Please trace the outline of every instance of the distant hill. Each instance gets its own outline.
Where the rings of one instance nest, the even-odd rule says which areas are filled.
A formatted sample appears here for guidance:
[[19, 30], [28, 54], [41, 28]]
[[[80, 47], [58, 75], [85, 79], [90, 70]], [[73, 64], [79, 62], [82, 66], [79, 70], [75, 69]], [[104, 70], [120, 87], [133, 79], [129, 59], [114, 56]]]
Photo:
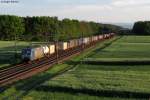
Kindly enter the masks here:
[[132, 29], [134, 24], [132, 23], [112, 23], [112, 24], [120, 26], [124, 28]]

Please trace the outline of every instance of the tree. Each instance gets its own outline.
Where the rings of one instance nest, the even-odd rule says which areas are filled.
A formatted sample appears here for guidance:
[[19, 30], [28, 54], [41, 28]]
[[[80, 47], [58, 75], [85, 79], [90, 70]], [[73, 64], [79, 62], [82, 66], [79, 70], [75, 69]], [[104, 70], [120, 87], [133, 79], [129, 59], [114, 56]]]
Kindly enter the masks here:
[[6, 40], [7, 39], [8, 40], [12, 40], [16, 37], [17, 38], [21, 36], [24, 32], [25, 31], [23, 18], [15, 16], [5, 15], [1, 15], [0, 18], [0, 33], [1, 39]]
[[140, 21], [135, 23], [132, 31], [136, 34], [139, 35], [150, 35], [150, 21], [146, 21], [144, 22]]
[[[80, 21], [73, 19], [68, 19], [66, 18], [62, 20], [58, 20], [58, 18], [56, 17], [41, 16], [29, 17], [24, 17], [24, 18], [16, 16], [5, 15], [1, 15], [0, 18], [0, 33], [1, 39], [10, 40], [14, 39], [14, 37], [21, 37], [21, 40], [36, 41], [50, 41], [59, 40], [66, 41], [71, 39], [80, 38], [82, 35], [83, 33], [84, 37], [101, 34], [103, 33], [114, 32], [118, 32], [120, 28], [120, 27], [114, 25], [97, 23], [94, 22]], [[147, 23], [147, 27], [145, 29], [148, 34], [149, 31], [149, 23]]]

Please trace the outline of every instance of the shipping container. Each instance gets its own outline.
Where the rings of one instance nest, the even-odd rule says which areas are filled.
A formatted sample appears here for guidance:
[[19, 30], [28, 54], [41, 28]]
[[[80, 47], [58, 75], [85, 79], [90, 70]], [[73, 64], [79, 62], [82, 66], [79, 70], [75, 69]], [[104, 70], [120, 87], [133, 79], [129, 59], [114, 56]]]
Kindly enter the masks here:
[[74, 40], [70, 40], [68, 43], [68, 48], [72, 48], [75, 47], [75, 38]]
[[44, 57], [44, 55], [43, 48], [39, 47], [35, 48], [31, 48], [31, 55], [30, 60], [34, 60], [39, 59], [43, 57]]
[[47, 46], [41, 46], [42, 50], [43, 48], [43, 52], [45, 55], [49, 54], [49, 47]]
[[49, 54], [51, 54], [55, 53], [55, 45], [54, 44], [50, 44], [49, 47]]
[[60, 50], [64, 50], [68, 49], [68, 43], [66, 42], [59, 42], [58, 45], [58, 49]]
[[96, 41], [94, 40], [94, 36], [90, 37], [92, 38], [92, 42]]
[[104, 34], [104, 38], [106, 39], [107, 38], [107, 34]]
[[78, 39], [75, 39], [75, 47], [79, 46], [78, 45]]
[[98, 37], [96, 36], [94, 36], [94, 41], [97, 41], [98, 39]]
[[103, 39], [103, 35], [99, 35], [99, 40], [102, 40]]
[[90, 42], [90, 38], [88, 37], [84, 38], [83, 37], [83, 42], [84, 44], [88, 44]]
[[78, 45], [82, 45], [83, 43], [83, 38], [79, 38], [81, 39], [78, 39]]

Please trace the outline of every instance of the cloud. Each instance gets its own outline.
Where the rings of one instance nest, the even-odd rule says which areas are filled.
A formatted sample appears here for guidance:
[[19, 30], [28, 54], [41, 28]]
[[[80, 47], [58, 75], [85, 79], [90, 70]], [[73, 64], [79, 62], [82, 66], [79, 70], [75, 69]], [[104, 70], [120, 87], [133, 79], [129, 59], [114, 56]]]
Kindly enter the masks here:
[[81, 19], [92, 20], [102, 22], [134, 22], [140, 20], [150, 20], [150, 14], [148, 10], [149, 8], [150, 10], [150, 1], [146, 0], [114, 0], [111, 2], [106, 4], [100, 5], [101, 4], [89, 5], [81, 5], [73, 7], [67, 7], [60, 12], [56, 12], [56, 16], [57, 15], [65, 17], [69, 16], [68, 17]]
[[[55, 9], [52, 10], [52, 8], [38, 10], [36, 13], [36, 15], [40, 15], [38, 14], [44, 15], [59, 16], [61, 18], [66, 18], [64, 17], [77, 19], [84, 20], [94, 21], [101, 22], [133, 22], [139, 20], [150, 20], [150, 14], [148, 10], [146, 9], [150, 9], [150, 6], [147, 6], [146, 2], [141, 5], [139, 4], [141, 3], [132, 4], [132, 3], [134, 0], [131, 2], [126, 2], [126, 4], [124, 3], [122, 3], [126, 1], [127, 0], [120, 0], [123, 1], [120, 3], [118, 3], [118, 5], [116, 5], [118, 0], [114, 1], [116, 2], [112, 2], [108, 4], [102, 4], [104, 5], [96, 4], [81, 5], [77, 5], [71, 6], [73, 5], [67, 5], [57, 8], [57, 10]], [[136, 6], [139, 5], [141, 6]], [[128, 5], [129, 4], [131, 5]]]
[[113, 0], [112, 3], [113, 6], [120, 7], [128, 7], [131, 6], [129, 7], [142, 6], [146, 6], [150, 5], [150, 0]]

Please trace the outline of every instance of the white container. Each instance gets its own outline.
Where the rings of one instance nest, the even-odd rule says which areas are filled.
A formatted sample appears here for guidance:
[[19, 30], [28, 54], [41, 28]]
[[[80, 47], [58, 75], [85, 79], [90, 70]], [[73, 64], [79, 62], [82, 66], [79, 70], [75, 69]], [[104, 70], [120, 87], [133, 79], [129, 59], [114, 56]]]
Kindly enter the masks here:
[[103, 39], [103, 35], [99, 35], [99, 38], [100, 40]]
[[69, 48], [71, 48], [75, 47], [75, 40], [70, 40], [68, 44], [69, 46]]
[[51, 54], [55, 53], [55, 46], [56, 45], [52, 44], [50, 45], [49, 46], [49, 54]]
[[31, 51], [31, 55], [30, 60], [33, 61], [31, 60], [36, 60], [41, 58], [44, 57], [43, 48], [39, 47], [35, 48], [32, 48]]
[[92, 38], [92, 42], [96, 41], [95, 40], [93, 35]]
[[60, 50], [64, 50], [68, 49], [68, 43], [66, 42], [59, 42], [58, 45], [58, 49]]
[[94, 41], [97, 41], [98, 40], [97, 36], [94, 36]]
[[83, 38], [83, 43], [86, 44], [90, 41], [89, 40], [88, 38]]
[[83, 43], [83, 39], [81, 38], [79, 39], [78, 40], [78, 45], [82, 45]]
[[78, 45], [78, 39], [73, 40], [75, 41], [75, 47], [79, 46]]
[[46, 54], [44, 55], [49, 54], [49, 47], [47, 46], [42, 46], [43, 50], [43, 53]]

